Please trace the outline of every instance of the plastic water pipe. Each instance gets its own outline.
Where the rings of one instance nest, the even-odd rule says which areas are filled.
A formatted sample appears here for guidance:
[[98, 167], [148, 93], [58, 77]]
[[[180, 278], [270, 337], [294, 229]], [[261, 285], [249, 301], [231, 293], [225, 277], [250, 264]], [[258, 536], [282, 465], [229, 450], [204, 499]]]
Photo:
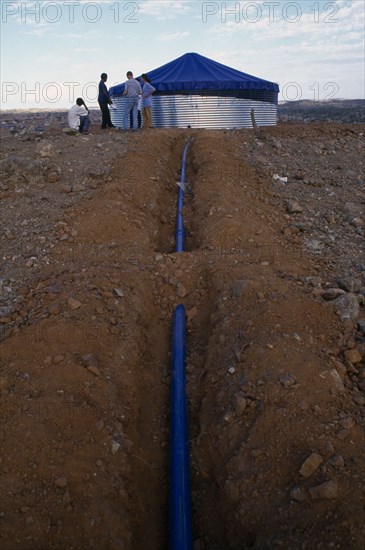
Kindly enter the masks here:
[[[170, 550], [191, 550], [193, 545], [192, 524], [192, 510], [188, 435], [188, 421], [186, 391], [186, 315], [184, 306], [180, 303], [174, 311], [172, 335], [172, 365], [171, 390], [170, 451], [170, 521], [169, 528], [170, 532], [169, 541]], [[184, 248], [184, 234], [183, 211], [186, 170], [186, 157], [191, 141], [190, 139], [186, 144], [183, 152], [177, 204], [176, 235], [176, 252], [182, 252]]]
[[186, 361], [186, 317], [184, 305], [179, 304], [175, 310], [173, 320], [172, 353], [171, 402], [170, 447], [170, 507], [169, 543], [170, 550], [191, 550], [193, 545], [192, 524], [192, 510], [189, 457], [188, 426], [187, 403], [185, 387], [186, 383], [185, 365]]
[[187, 154], [191, 141], [190, 139], [186, 144], [182, 155], [181, 174], [179, 189], [178, 194], [177, 208], [176, 229], [176, 252], [182, 252], [184, 249], [184, 229], [183, 216], [182, 212], [184, 201], [184, 190], [186, 175], [186, 158]]

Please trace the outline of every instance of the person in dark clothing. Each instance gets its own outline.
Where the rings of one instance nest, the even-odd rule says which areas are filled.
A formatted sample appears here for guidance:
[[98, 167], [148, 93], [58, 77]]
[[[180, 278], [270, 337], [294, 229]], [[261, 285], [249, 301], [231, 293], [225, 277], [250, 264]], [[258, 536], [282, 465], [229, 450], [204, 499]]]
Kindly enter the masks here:
[[113, 103], [109, 95], [109, 93], [105, 83], [107, 81], [108, 75], [105, 73], [101, 73], [101, 80], [99, 84], [99, 88], [98, 101], [102, 114], [102, 123], [101, 128], [104, 129], [108, 127], [112, 128], [116, 127], [112, 124], [108, 105], [110, 105]]

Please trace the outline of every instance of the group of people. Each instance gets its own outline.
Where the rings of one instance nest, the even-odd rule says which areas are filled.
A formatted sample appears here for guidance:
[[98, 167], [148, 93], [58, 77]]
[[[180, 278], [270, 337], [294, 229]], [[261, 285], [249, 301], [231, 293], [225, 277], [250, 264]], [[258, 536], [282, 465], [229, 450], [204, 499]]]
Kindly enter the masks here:
[[[153, 128], [151, 111], [152, 99], [152, 94], [156, 91], [149, 79], [147, 74], [142, 74], [141, 77], [142, 84], [134, 77], [132, 71], [126, 72], [127, 80], [124, 85], [124, 90], [125, 104], [123, 116], [123, 128], [126, 130], [130, 128], [137, 129], [139, 125], [139, 113], [142, 109], [142, 129], [149, 129]], [[77, 98], [76, 103], [70, 110], [68, 116], [68, 120], [70, 128], [83, 134], [89, 134], [90, 121], [89, 110], [82, 98]], [[111, 120], [110, 111], [109, 106], [114, 105], [106, 85], [108, 75], [102, 72], [99, 86], [98, 101], [102, 115], [101, 129], [111, 128], [115, 128]]]

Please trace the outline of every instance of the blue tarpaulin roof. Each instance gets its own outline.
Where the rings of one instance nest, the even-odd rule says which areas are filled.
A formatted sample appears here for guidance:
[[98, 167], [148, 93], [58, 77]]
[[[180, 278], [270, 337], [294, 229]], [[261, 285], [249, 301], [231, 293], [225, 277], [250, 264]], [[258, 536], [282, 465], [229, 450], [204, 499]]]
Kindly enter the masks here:
[[[229, 67], [196, 53], [186, 53], [180, 57], [158, 68], [147, 73], [154, 87], [160, 92], [185, 92], [201, 90], [221, 91], [222, 90], [264, 90], [268, 91], [279, 92], [279, 88], [278, 84], [250, 75]], [[110, 88], [110, 95], [117, 95], [122, 93], [124, 89], [124, 83]]]

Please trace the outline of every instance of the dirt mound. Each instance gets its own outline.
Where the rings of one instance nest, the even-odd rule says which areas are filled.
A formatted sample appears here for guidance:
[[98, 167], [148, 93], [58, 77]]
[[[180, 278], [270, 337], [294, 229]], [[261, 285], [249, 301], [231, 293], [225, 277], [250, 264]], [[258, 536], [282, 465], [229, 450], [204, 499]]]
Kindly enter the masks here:
[[[2, 139], [2, 174], [3, 238], [0, 317], [1, 325], [1, 482], [0, 533], [3, 549], [64, 548], [156, 549], [167, 548], [170, 350], [172, 314], [177, 303], [184, 303], [187, 313], [187, 373], [195, 546], [196, 550], [258, 548], [363, 548], [365, 373], [365, 275], [363, 205], [363, 126], [328, 125], [267, 127], [256, 136], [250, 131], [160, 130], [146, 133], [93, 130], [94, 136], [67, 136], [52, 127], [41, 134], [30, 131]], [[174, 253], [175, 211], [182, 150], [188, 138], [193, 139], [188, 156], [187, 178], [191, 191], [185, 196], [186, 252]]]

